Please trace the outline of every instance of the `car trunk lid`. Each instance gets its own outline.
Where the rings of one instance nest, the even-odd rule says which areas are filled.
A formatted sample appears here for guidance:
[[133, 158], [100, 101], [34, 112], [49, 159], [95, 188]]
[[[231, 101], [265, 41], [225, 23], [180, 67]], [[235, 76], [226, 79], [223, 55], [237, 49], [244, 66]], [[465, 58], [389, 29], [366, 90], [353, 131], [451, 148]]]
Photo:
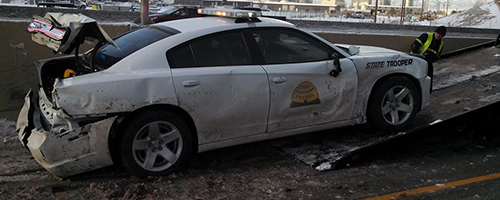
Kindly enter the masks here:
[[92, 40], [96, 40], [100, 42], [109, 43], [117, 47], [117, 46], [108, 34], [99, 26], [95, 20], [82, 14], [64, 13], [53, 13], [49, 12], [43, 17], [35, 16], [31, 21], [28, 27], [27, 31], [32, 34], [32, 40], [40, 44], [48, 47], [58, 53], [69, 54], [79, 45], [84, 42], [85, 39]]

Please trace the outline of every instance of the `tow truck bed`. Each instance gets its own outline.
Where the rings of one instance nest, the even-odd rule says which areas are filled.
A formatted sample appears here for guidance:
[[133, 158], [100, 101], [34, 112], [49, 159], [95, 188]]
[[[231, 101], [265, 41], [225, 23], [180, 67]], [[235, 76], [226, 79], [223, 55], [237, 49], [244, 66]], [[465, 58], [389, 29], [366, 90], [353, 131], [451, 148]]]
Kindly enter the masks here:
[[434, 71], [435, 77], [429, 106], [419, 113], [408, 131], [399, 133], [386, 133], [373, 131], [368, 126], [354, 127], [319, 132], [315, 134], [303, 135], [279, 140], [271, 141], [270, 144], [286, 153], [291, 154], [299, 160], [321, 171], [342, 167], [354, 160], [359, 159], [359, 155], [376, 147], [395, 142], [406, 142], [408, 138], [426, 137], [425, 131], [421, 130], [439, 122], [445, 121], [470, 112], [495, 104], [500, 104], [500, 56], [500, 49], [493, 47], [485, 47], [471, 51], [455, 53], [434, 63]]

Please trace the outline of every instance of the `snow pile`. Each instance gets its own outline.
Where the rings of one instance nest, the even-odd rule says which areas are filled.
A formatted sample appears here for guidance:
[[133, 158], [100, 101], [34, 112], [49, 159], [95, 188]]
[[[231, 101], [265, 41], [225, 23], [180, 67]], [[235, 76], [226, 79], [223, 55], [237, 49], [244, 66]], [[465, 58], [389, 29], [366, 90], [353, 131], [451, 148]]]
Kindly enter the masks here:
[[461, 13], [454, 14], [447, 17], [442, 18], [435, 21], [437, 25], [442, 25], [458, 27], [463, 27], [486, 28], [500, 28], [500, 10], [499, 5], [492, 0], [485, 2], [481, 1], [477, 1], [475, 5], [470, 9]]
[[15, 122], [4, 119], [0, 119], [0, 136], [15, 136], [15, 129], [16, 125]]

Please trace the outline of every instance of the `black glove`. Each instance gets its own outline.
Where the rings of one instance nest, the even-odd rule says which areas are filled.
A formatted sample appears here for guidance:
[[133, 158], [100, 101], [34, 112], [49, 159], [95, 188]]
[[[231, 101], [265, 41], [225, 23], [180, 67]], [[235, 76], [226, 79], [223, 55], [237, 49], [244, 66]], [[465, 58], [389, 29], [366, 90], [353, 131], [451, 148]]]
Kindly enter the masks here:
[[413, 54], [417, 54], [419, 53], [419, 49], [420, 45], [418, 43], [414, 42], [411, 44], [411, 50]]
[[423, 54], [424, 59], [428, 61], [429, 62], [435, 62], [433, 61], [437, 60], [438, 56], [434, 55], [436, 54], [426, 52], [426, 53]]

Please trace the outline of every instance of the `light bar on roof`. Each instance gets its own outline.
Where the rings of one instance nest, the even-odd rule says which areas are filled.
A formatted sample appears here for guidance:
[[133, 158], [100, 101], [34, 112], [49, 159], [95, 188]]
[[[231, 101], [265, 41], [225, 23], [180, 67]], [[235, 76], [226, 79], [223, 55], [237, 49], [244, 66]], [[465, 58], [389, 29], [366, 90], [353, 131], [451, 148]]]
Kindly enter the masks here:
[[236, 18], [251, 18], [262, 17], [261, 12], [257, 11], [243, 10], [234, 9], [214, 8], [204, 8], [202, 9], [198, 9], [198, 13], [201, 14], [218, 16]]

